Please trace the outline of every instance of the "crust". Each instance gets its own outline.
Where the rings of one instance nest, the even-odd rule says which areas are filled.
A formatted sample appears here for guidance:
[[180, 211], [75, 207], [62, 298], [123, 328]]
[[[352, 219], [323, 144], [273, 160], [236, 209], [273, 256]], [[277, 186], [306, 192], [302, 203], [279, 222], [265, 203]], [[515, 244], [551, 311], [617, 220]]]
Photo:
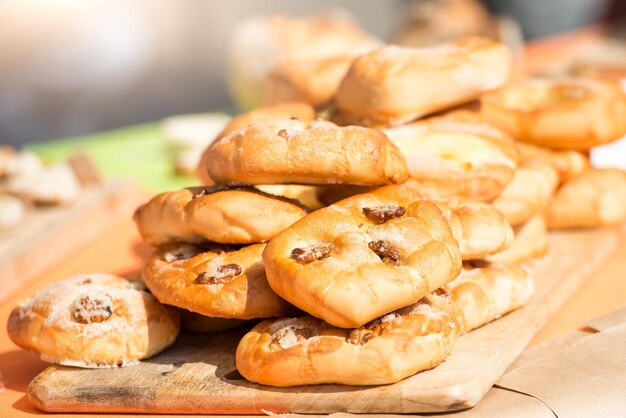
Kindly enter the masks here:
[[[460, 256], [458, 247], [441, 212], [433, 203], [424, 201], [418, 193], [405, 186], [388, 186], [366, 194], [354, 196], [310, 214], [281, 233], [269, 242], [263, 256], [270, 286], [282, 297], [309, 313], [337, 326], [347, 328], [358, 327], [385, 313], [416, 302], [427, 294], [456, 277], [460, 268]], [[378, 225], [364, 215], [363, 208], [380, 206], [389, 204], [401, 206], [407, 211], [401, 216]], [[322, 245], [335, 245], [329, 256], [303, 265], [290, 256], [295, 248], [311, 249]], [[368, 246], [379, 239], [398, 249], [398, 265], [386, 263]]]
[[575, 78], [562, 78], [558, 79], [530, 79], [510, 86], [500, 91], [481, 96], [481, 109], [483, 117], [488, 121], [509, 133], [518, 140], [552, 148], [586, 150], [598, 145], [613, 141], [623, 136], [626, 132], [626, 95], [617, 82], [608, 80]]
[[534, 258], [540, 257], [546, 254], [548, 250], [549, 244], [547, 228], [543, 215], [539, 214], [534, 216], [524, 223], [515, 227], [514, 231], [515, 237], [510, 247], [499, 253], [488, 256], [486, 260], [491, 262], [512, 263], [524, 262]]
[[590, 169], [563, 184], [558, 190], [547, 210], [547, 222], [550, 229], [589, 227], [598, 227], [622, 221], [626, 218], [626, 172], [616, 169]]
[[203, 187], [186, 189], [180, 191], [163, 193], [156, 196], [136, 210], [134, 219], [144, 240], [153, 245], [160, 245], [175, 242], [204, 243], [208, 241], [230, 244], [246, 244], [267, 241], [305, 215], [308, 211], [299, 202], [268, 194], [251, 187], [241, 188]]
[[[265, 244], [254, 244], [239, 249], [215, 246], [211, 250], [186, 244], [163, 246], [150, 257], [142, 275], [145, 283], [157, 299], [163, 303], [186, 309], [206, 316], [242, 319], [263, 318], [279, 316], [293, 312], [293, 307], [276, 295], [268, 285], [261, 255]], [[241, 269], [241, 273], [225, 284], [195, 284], [196, 279], [203, 271], [213, 276], [219, 267], [236, 263]]]
[[387, 46], [361, 56], [353, 62], [337, 93], [336, 103], [340, 111], [359, 119], [365, 126], [382, 124], [389, 125], [398, 125], [428, 114], [476, 99], [481, 93], [501, 86], [509, 77], [512, 58], [508, 49], [501, 43], [478, 37], [469, 37], [453, 43], [447, 43], [425, 48], [407, 48], [395, 46]]
[[384, 185], [402, 182], [408, 177], [404, 158], [396, 147], [379, 131], [367, 128], [353, 126], [341, 128], [329, 122], [319, 121], [309, 123], [295, 120], [283, 120], [257, 124], [231, 134], [215, 142], [207, 152], [207, 159], [213, 163], [208, 166], [208, 173], [216, 182], [232, 184], [283, 184], [287, 183], [312, 184], [344, 184]]
[[[330, 383], [349, 385], [376, 385], [393, 383], [426, 369], [434, 367], [446, 358], [456, 340], [458, 332], [453, 309], [445, 298], [432, 295], [415, 304], [383, 317], [363, 327], [374, 331], [376, 336], [361, 344], [347, 342], [353, 330], [334, 327], [318, 319], [309, 316], [298, 318], [285, 318], [265, 321], [259, 324], [243, 337], [237, 349], [236, 362], [239, 372], [250, 381], [273, 386], [288, 386]], [[297, 341], [298, 334], [310, 337]]]
[[[158, 353], [173, 343], [179, 332], [179, 316], [174, 310], [162, 305], [150, 294], [142, 289], [141, 285], [113, 275], [105, 274], [88, 274], [70, 278], [53, 284], [41, 290], [29, 299], [23, 301], [11, 313], [7, 327], [9, 336], [13, 342], [23, 348], [39, 352], [45, 361], [80, 367], [109, 367], [132, 364], [138, 360], [148, 358]], [[85, 295], [95, 298], [106, 297], [111, 301], [111, 317], [101, 322], [81, 323], [74, 316], [74, 302]]]

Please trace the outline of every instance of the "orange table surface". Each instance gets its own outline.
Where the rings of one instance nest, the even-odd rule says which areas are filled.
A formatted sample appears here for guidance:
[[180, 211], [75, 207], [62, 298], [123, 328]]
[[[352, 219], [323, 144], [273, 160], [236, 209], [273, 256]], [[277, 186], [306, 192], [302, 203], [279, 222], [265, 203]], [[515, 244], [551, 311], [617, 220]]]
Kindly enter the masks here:
[[[6, 325], [9, 314], [18, 301], [51, 282], [80, 273], [97, 272], [109, 272], [131, 277], [138, 275], [151, 249], [141, 241], [129, 214], [129, 220], [117, 225], [98, 239], [33, 283], [11, 297], [0, 308], [0, 376], [5, 389], [0, 395], [0, 417], [23, 417], [42, 414], [29, 404], [25, 392], [30, 381], [47, 366], [35, 355], [20, 349], [9, 340], [6, 331]], [[610, 312], [626, 304], [626, 242], [623, 242], [615, 254], [603, 266], [587, 279], [571, 299], [548, 323], [537, 335], [531, 344], [537, 343], [579, 326], [583, 320]], [[67, 416], [79, 417], [84, 415], [72, 414]]]

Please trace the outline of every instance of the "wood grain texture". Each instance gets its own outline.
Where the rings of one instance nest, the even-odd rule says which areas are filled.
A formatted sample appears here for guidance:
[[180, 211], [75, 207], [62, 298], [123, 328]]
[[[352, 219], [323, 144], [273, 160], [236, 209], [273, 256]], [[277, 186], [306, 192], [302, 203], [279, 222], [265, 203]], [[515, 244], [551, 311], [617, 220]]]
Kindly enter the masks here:
[[476, 404], [523, 350], [534, 334], [562, 305], [588, 275], [609, 257], [621, 239], [626, 236], [626, 225], [616, 228], [551, 233], [551, 249], [547, 256], [532, 263], [531, 272], [536, 284], [536, 293], [526, 306], [491, 323], [461, 337], [449, 358], [439, 366], [392, 385], [373, 387], [352, 387], [329, 385], [289, 388], [265, 387], [245, 381], [235, 369], [234, 352], [238, 340], [245, 331], [240, 329], [213, 336], [182, 335], [174, 346], [158, 356], [133, 367], [113, 369], [87, 370], [52, 365], [34, 379], [28, 390], [29, 400], [40, 410], [59, 412], [101, 412], [250, 414], [270, 412], [323, 413], [341, 412], [362, 413], [407, 413], [449, 411], [467, 408]]
[[78, 201], [68, 206], [49, 207], [39, 208], [29, 212], [18, 226], [0, 232], [0, 302], [4, 301], [16, 291], [22, 288], [59, 262], [75, 253], [78, 249], [95, 239], [106, 230], [130, 214], [139, 203], [139, 199], [144, 197], [132, 184], [123, 182], [113, 182], [83, 190]]

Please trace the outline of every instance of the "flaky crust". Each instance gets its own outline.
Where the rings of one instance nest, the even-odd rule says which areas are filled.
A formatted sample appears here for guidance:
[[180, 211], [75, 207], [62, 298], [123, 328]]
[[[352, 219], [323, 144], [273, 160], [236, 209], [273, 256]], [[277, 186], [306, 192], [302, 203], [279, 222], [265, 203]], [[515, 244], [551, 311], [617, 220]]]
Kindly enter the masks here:
[[503, 251], [486, 257], [486, 261], [501, 263], [518, 263], [527, 261], [544, 255], [548, 252], [549, 243], [547, 227], [542, 213], [534, 216], [524, 223], [516, 226], [514, 230], [515, 237], [510, 247]]
[[[285, 315], [293, 311], [293, 307], [276, 295], [268, 285], [261, 256], [265, 244], [254, 244], [238, 249], [215, 246], [211, 249], [203, 248], [187, 244], [175, 244], [159, 248], [150, 258], [142, 273], [143, 279], [149, 289], [159, 301], [207, 316], [242, 319], [263, 318]], [[211, 284], [198, 282], [199, 276], [204, 275], [208, 277], [217, 276], [221, 266], [228, 266], [233, 264], [240, 266], [240, 273], [224, 283]]]
[[559, 178], [557, 172], [549, 165], [541, 165], [537, 164], [533, 166], [526, 166], [518, 168], [515, 173], [513, 180], [509, 183], [500, 196], [493, 201], [493, 207], [502, 213], [511, 225], [518, 225], [527, 221], [536, 214], [542, 213], [550, 201], [557, 187]]
[[417, 49], [394, 46], [387, 46], [361, 56], [354, 61], [340, 85], [336, 98], [336, 103], [341, 112], [359, 119], [365, 126], [382, 124], [395, 125], [408, 122], [422, 116], [460, 104], [474, 100], [483, 92], [499, 87], [508, 80], [511, 64], [511, 55], [508, 49], [501, 43], [483, 38], [471, 37], [452, 43], [446, 43], [426, 48]]
[[[236, 364], [240, 373], [248, 380], [266, 385], [283, 386], [310, 385], [328, 383], [351, 385], [376, 385], [393, 383], [426, 369], [434, 367], [446, 358], [457, 338], [458, 332], [453, 308], [446, 298], [430, 295], [417, 303], [386, 315], [358, 330], [342, 329], [328, 324], [314, 317], [286, 318], [263, 321], [243, 337], [236, 351]], [[365, 341], [358, 341], [359, 337], [371, 331], [374, 335]]]
[[265, 102], [269, 104], [297, 100], [307, 103], [318, 108], [330, 102], [333, 98], [354, 57], [346, 55], [319, 60], [295, 62], [285, 62], [276, 67], [267, 77], [265, 89]]
[[204, 243], [208, 241], [230, 244], [247, 244], [267, 241], [305, 215], [309, 211], [297, 202], [262, 192], [252, 187], [238, 188], [204, 187], [189, 188], [174, 192], [166, 192], [156, 196], [136, 210], [134, 220], [144, 240], [153, 245], [162, 245], [175, 242]]
[[548, 227], [552, 229], [588, 227], [597, 227], [623, 221], [626, 217], [626, 172], [616, 169], [590, 169], [565, 183], [559, 188], [547, 209], [546, 216]]
[[[254, 124], [276, 120], [293, 119], [297, 119], [303, 121], [313, 121], [316, 117], [315, 109], [307, 103], [290, 101], [284, 102], [266, 106], [249, 111], [232, 118], [229, 122], [213, 141], [214, 142], [225, 136]], [[209, 146], [203, 153], [198, 166], [197, 175], [205, 185], [214, 185], [215, 183], [210, 177], [208, 173], [208, 167], [211, 163], [208, 152]]]
[[[12, 341], [20, 347], [41, 353], [42, 360], [70, 366], [85, 367], [108, 367], [130, 365], [141, 359], [149, 358], [172, 344], [179, 332], [179, 318], [175, 310], [162, 305], [137, 282], [130, 282], [123, 278], [107, 274], [87, 274], [70, 278], [53, 284], [41, 290], [31, 297], [23, 301], [12, 311], [8, 321], [8, 334]], [[111, 315], [106, 319], [96, 318], [91, 310], [77, 310], [77, 303], [81, 298], [102, 302], [103, 309], [99, 313]]]
[[517, 153], [512, 139], [501, 131], [481, 121], [477, 114], [465, 111], [459, 111], [440, 117], [434, 117], [398, 127], [384, 130], [389, 139], [397, 146], [405, 157], [411, 177], [419, 181], [425, 189], [435, 190], [434, 194], [440, 199], [458, 197], [488, 201], [497, 197], [512, 179], [517, 165]]
[[[305, 311], [334, 325], [345, 328], [358, 327], [385, 313], [413, 303], [454, 278], [458, 274], [461, 262], [458, 247], [441, 212], [433, 203], [424, 201], [418, 193], [405, 186], [387, 186], [369, 193], [351, 197], [326, 208], [313, 212], [270, 240], [263, 255], [269, 283], [276, 293]], [[392, 205], [404, 208], [404, 213], [380, 223], [365, 215], [364, 208], [379, 208], [385, 205]], [[294, 253], [311, 252], [316, 249], [328, 251], [314, 260], [300, 262]], [[384, 251], [375, 246], [381, 242], [391, 247]]]
[[283, 120], [257, 124], [231, 134], [215, 142], [207, 151], [207, 159], [212, 162], [208, 167], [209, 176], [218, 183], [241, 184], [277, 184], [291, 183], [310, 184], [343, 184], [385, 185], [403, 182], [408, 176], [404, 158], [384, 134], [376, 130], [357, 126], [339, 127], [326, 121], [306, 122], [294, 120]]
[[579, 78], [545, 79], [536, 78], [523, 81], [493, 93], [481, 97], [481, 112], [486, 120], [509, 133], [518, 140], [552, 148], [586, 150], [598, 145], [613, 141], [626, 134], [626, 95], [616, 81]]
[[473, 263], [465, 262], [461, 274], [455, 279], [441, 288], [442, 293], [447, 295], [458, 308], [459, 312], [457, 322], [459, 323], [460, 333], [464, 333], [483, 325], [525, 304], [533, 294], [534, 284], [527, 272], [522, 268], [515, 264], [479, 262]]
[[223, 318], [211, 317], [199, 314], [183, 309], [178, 309], [181, 320], [181, 330], [192, 333], [215, 333], [227, 330], [233, 328], [252, 323], [251, 321], [239, 319]]

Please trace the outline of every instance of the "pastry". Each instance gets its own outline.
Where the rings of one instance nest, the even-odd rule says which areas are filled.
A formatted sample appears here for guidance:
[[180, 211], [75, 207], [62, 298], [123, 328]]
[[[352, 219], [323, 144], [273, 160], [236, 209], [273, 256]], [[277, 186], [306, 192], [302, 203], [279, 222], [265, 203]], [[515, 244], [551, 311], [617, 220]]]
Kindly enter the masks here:
[[346, 184], [384, 185], [403, 182], [408, 176], [404, 158], [384, 134], [376, 130], [357, 126], [339, 127], [330, 122], [321, 121], [305, 122], [294, 120], [283, 120], [257, 124], [230, 134], [218, 140], [207, 150], [206, 159], [212, 163], [207, 166], [209, 176], [218, 183], [239, 184], [283, 184], [288, 183], [311, 184]]
[[10, 228], [20, 223], [26, 214], [26, 203], [18, 197], [8, 193], [0, 193], [0, 231], [6, 229]]
[[544, 218], [542, 214], [537, 214], [524, 223], [514, 227], [514, 238], [512, 243], [508, 248], [501, 252], [485, 257], [486, 260], [491, 262], [512, 263], [524, 262], [536, 258], [543, 256], [547, 253], [549, 245], [547, 227]]
[[303, 310], [333, 325], [345, 328], [359, 327], [381, 315], [416, 302], [458, 275], [461, 263], [458, 247], [441, 212], [433, 203], [423, 200], [417, 192], [405, 186], [387, 186], [362, 195], [357, 195], [311, 213], [269, 241], [263, 256], [269, 284], [276, 293]]
[[144, 240], [155, 246], [175, 242], [203, 243], [209, 241], [230, 244], [244, 244], [265, 242], [306, 214], [309, 211], [296, 201], [268, 194], [252, 187], [231, 187], [216, 186], [187, 188], [180, 191], [163, 193], [156, 196], [136, 210], [134, 219]]
[[254, 244], [240, 248], [215, 245], [208, 247], [200, 247], [188, 244], [172, 244], [159, 248], [150, 258], [142, 273], [143, 280], [157, 299], [163, 303], [186, 309], [207, 316], [223, 318], [245, 319], [274, 317], [288, 314], [294, 310], [289, 304], [276, 295], [268, 285], [261, 255], [266, 244]]
[[295, 62], [286, 62], [278, 66], [269, 74], [266, 82], [265, 103], [275, 103], [293, 100], [303, 101], [319, 108], [329, 103], [334, 97], [341, 82], [354, 58], [350, 55], [346, 55], [319, 60]]
[[518, 140], [552, 148], [565, 149], [588, 150], [592, 147], [613, 141], [623, 136], [626, 132], [626, 95], [617, 81], [577, 78], [568, 78], [548, 79], [537, 78], [526, 80], [490, 94], [481, 97], [481, 111], [484, 119], [509, 133]]
[[512, 58], [508, 49], [502, 43], [478, 37], [471, 37], [449, 43], [445, 43], [423, 48], [408, 48], [396, 46], [387, 46], [373, 51], [355, 59], [339, 87], [336, 97], [336, 103], [339, 110], [344, 113], [360, 119], [363, 125], [397, 125], [409, 122], [420, 117], [473, 100], [486, 91], [499, 87], [508, 81]]
[[517, 142], [516, 146], [519, 156], [520, 164], [528, 167], [549, 165], [558, 172], [559, 180], [560, 184], [576, 176], [589, 168], [590, 164], [589, 158], [581, 152], [573, 150], [555, 150], [527, 143]]
[[175, 310], [162, 305], [137, 282], [130, 282], [120, 277], [107, 274], [87, 274], [70, 278], [50, 285], [22, 302], [12, 311], [8, 321], [8, 334], [12, 341], [20, 347], [41, 353], [42, 360], [69, 366], [86, 367], [108, 367], [129, 365], [158, 353], [173, 343], [179, 332], [179, 318]]
[[546, 217], [549, 229], [588, 227], [596, 227], [623, 221], [626, 217], [626, 172], [616, 169], [590, 169], [563, 184], [557, 191], [553, 199], [547, 208]]
[[238, 346], [236, 354], [236, 365], [242, 376], [251, 381], [272, 386], [288, 386], [321, 384], [325, 383], [349, 385], [377, 385], [393, 383], [423, 370], [433, 368], [447, 357], [457, 339], [458, 331], [453, 308], [446, 298], [435, 295], [429, 295], [416, 303], [385, 315], [357, 329], [344, 329], [332, 326], [319, 319], [308, 316], [297, 318], [283, 318], [263, 321], [244, 336]]
[[179, 309], [182, 330], [191, 333], [215, 333], [223, 331], [250, 323], [250, 321], [237, 319], [211, 317], [203, 315], [184, 309]]
[[262, 191], [273, 195], [285, 197], [289, 199], [293, 199], [297, 200], [310, 209], [315, 210], [325, 206], [317, 197], [317, 187], [309, 185], [279, 184], [272, 184], [268, 185], [255, 185], [256, 188]]
[[407, 166], [412, 178], [420, 183], [426, 195], [442, 200], [452, 197], [459, 197], [487, 201], [492, 200], [500, 194], [512, 179], [517, 162], [517, 154], [513, 141], [501, 131], [481, 121], [477, 114], [465, 111], [459, 111], [440, 117], [434, 117], [395, 128], [385, 129], [385, 133], [406, 158]]

